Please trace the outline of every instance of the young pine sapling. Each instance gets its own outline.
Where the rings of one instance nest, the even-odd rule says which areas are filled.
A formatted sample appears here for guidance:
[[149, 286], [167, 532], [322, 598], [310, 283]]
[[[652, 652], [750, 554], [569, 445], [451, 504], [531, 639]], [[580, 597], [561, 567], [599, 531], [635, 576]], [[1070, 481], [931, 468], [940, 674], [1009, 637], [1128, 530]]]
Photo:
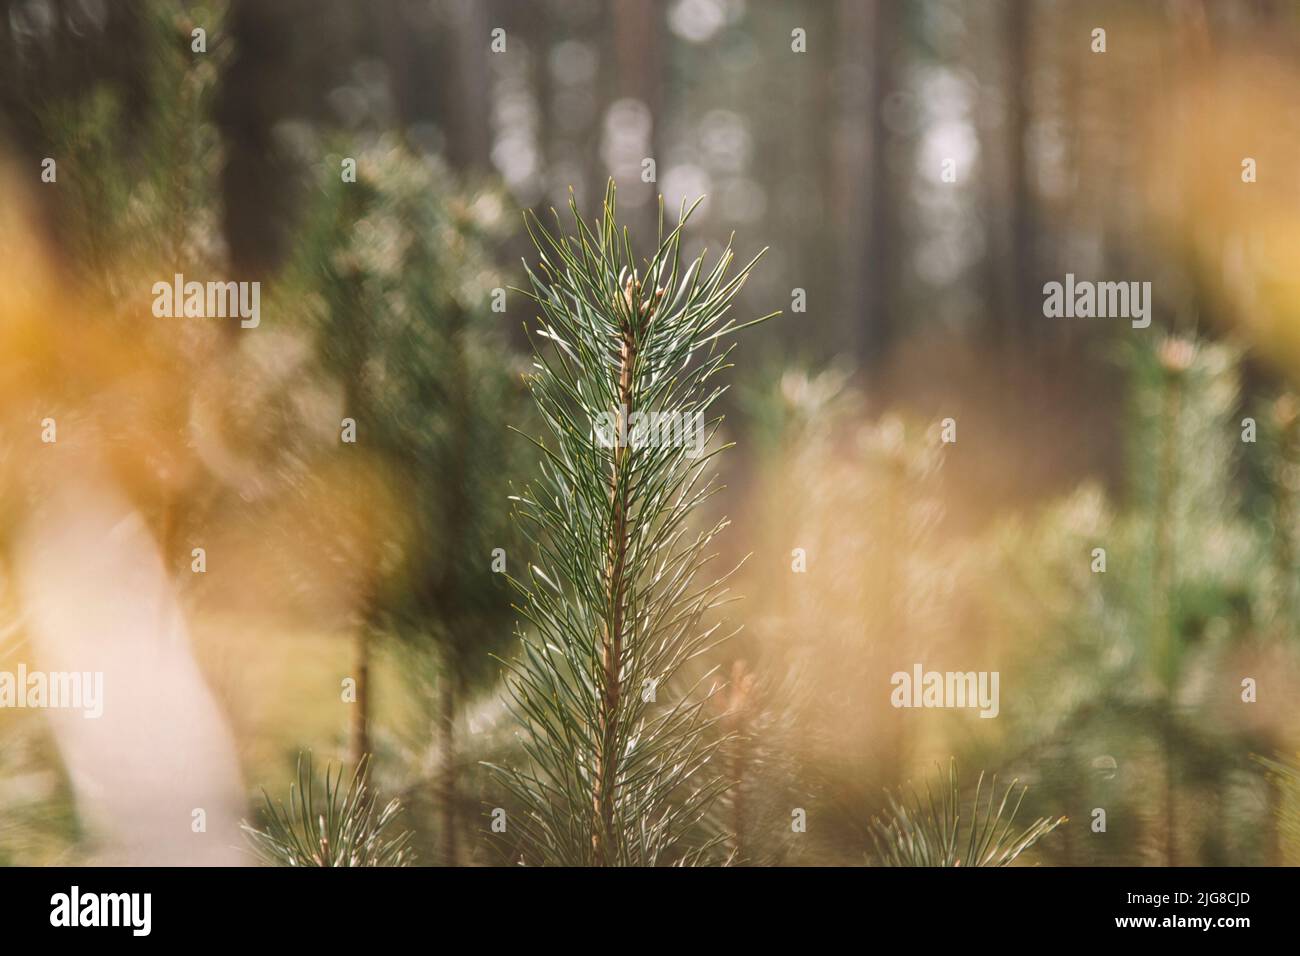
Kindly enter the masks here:
[[517, 520], [537, 555], [526, 576], [512, 582], [522, 597], [517, 608], [530, 626], [521, 637], [521, 655], [506, 663], [509, 704], [524, 733], [525, 767], [495, 768], [523, 811], [513, 819], [528, 862], [565, 865], [654, 865], [703, 861], [722, 839], [705, 825], [709, 806], [727, 786], [713, 759], [726, 733], [709, 701], [720, 685], [701, 659], [729, 635], [709, 615], [726, 601], [728, 577], [708, 573], [713, 542], [727, 520], [696, 526], [701, 504], [719, 489], [709, 463], [724, 446], [714, 441], [721, 417], [705, 418], [726, 389], [716, 379], [728, 365], [735, 333], [764, 319], [742, 324], [726, 317], [757, 257], [729, 277], [733, 256], [729, 245], [710, 269], [703, 255], [682, 267], [682, 230], [697, 201], [665, 236], [661, 204], [658, 250], [638, 267], [628, 233], [615, 225], [615, 193], [611, 182], [599, 223], [586, 225], [572, 202], [576, 234], [566, 237], [525, 220], [541, 259], [527, 295], [541, 309], [529, 385], [545, 428], [540, 477], [515, 498]]

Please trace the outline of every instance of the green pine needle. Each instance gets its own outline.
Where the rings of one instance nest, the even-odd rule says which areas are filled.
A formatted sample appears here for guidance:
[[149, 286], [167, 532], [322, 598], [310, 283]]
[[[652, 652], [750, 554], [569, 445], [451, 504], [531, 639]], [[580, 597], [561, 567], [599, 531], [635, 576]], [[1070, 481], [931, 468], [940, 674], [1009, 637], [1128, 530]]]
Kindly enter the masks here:
[[264, 831], [244, 823], [242, 827], [260, 861], [271, 866], [328, 867], [409, 866], [412, 861], [411, 832], [391, 833], [391, 827], [402, 808], [396, 799], [379, 809], [377, 797], [368, 785], [369, 757], [361, 759], [346, 789], [342, 786], [343, 766], [332, 776], [328, 763], [321, 783], [314, 778], [311, 753], [298, 757], [296, 785], [291, 785], [288, 805], [274, 803], [263, 790], [267, 823]]
[[996, 776], [991, 781], [985, 806], [980, 806], [984, 775], [981, 771], [969, 815], [962, 814], [956, 761], [951, 760], [946, 781], [942, 781], [937, 796], [927, 783], [924, 803], [914, 789], [909, 801], [889, 793], [889, 811], [871, 821], [871, 833], [879, 862], [886, 866], [915, 867], [995, 867], [1008, 865], [1067, 819], [1039, 818], [1020, 831], [1013, 830], [1014, 820], [1028, 788], [1021, 788], [1019, 795], [1011, 805], [1017, 782], [1013, 780], [995, 806], [997, 785]]
[[[509, 706], [523, 729], [524, 767], [492, 767], [524, 809], [510, 824], [522, 837], [527, 862], [566, 865], [657, 865], [706, 861], [721, 839], [704, 825], [709, 807], [727, 784], [713, 766], [722, 739], [718, 709], [709, 703], [721, 683], [701, 659], [729, 635], [710, 615], [727, 601], [727, 574], [708, 573], [714, 540], [727, 520], [698, 529], [694, 520], [699, 505], [720, 489], [710, 471], [720, 420], [709, 412], [727, 387], [717, 383], [734, 346], [724, 340], [744, 327], [726, 317], [756, 258], [729, 276], [734, 257], [729, 244], [712, 268], [700, 257], [683, 267], [680, 236], [694, 204], [666, 236], [660, 207], [659, 246], [652, 259], [636, 264], [627, 232], [615, 224], [615, 192], [610, 182], [600, 222], [585, 224], [571, 199], [575, 235], [548, 232], [533, 216], [525, 221], [541, 259], [525, 294], [542, 310], [537, 328], [530, 330], [536, 356], [528, 383], [547, 433], [535, 442], [543, 457], [540, 478], [514, 498], [517, 521], [536, 552], [526, 576], [511, 582], [522, 597], [517, 609], [527, 624], [518, 658], [505, 663]], [[695, 454], [686, 442], [638, 440], [634, 414], [700, 415], [704, 440]], [[602, 434], [596, 425], [611, 414], [626, 428]]]

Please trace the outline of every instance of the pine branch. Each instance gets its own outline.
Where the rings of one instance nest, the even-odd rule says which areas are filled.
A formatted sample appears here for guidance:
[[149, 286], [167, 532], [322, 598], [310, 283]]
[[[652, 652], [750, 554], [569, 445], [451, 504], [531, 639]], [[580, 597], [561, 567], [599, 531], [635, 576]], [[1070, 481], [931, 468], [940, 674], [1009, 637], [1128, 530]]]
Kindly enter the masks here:
[[[682, 268], [680, 244], [689, 209], [665, 237], [662, 208], [656, 255], [637, 268], [628, 233], [615, 225], [615, 195], [611, 182], [600, 221], [588, 226], [572, 204], [575, 235], [548, 231], [532, 216], [525, 221], [541, 260], [525, 294], [542, 310], [538, 327], [530, 332], [536, 357], [529, 385], [547, 434], [534, 440], [543, 457], [539, 481], [514, 498], [517, 521], [538, 555], [525, 579], [511, 579], [521, 597], [517, 609], [531, 630], [521, 634], [521, 655], [506, 663], [509, 704], [522, 729], [526, 768], [493, 768], [525, 809], [516, 826], [537, 862], [573, 865], [647, 865], [699, 861], [718, 842], [701, 830], [706, 811], [725, 785], [712, 763], [724, 735], [714, 711], [704, 708], [719, 682], [699, 661], [726, 635], [720, 623], [704, 623], [727, 599], [727, 575], [701, 575], [712, 561], [711, 544], [727, 521], [695, 529], [697, 507], [719, 489], [709, 470], [721, 417], [705, 418], [726, 387], [715, 383], [735, 346], [722, 340], [742, 328], [725, 317], [757, 257], [730, 276], [731, 246], [706, 273], [703, 255]], [[690, 423], [698, 423], [695, 442], [686, 440]]]
[[1016, 780], [1009, 784], [995, 810], [997, 779], [991, 781], [987, 803], [981, 811], [980, 797], [985, 775], [981, 772], [968, 818], [962, 814], [956, 761], [952, 760], [937, 797], [927, 783], [925, 803], [912, 791], [910, 807], [905, 799], [889, 794], [889, 812], [871, 822], [872, 838], [882, 865], [912, 867], [1007, 866], [1067, 819], [1038, 818], [1020, 831], [1013, 830], [1014, 821], [1027, 790], [1023, 787], [1008, 814], [1008, 807], [1016, 788]]
[[321, 784], [316, 781], [310, 752], [299, 757], [296, 787], [291, 785], [288, 805], [274, 803], [264, 791], [266, 829], [257, 829], [244, 822], [242, 827], [256, 855], [266, 864], [275, 866], [340, 867], [411, 865], [410, 832], [392, 834], [389, 829], [402, 808], [396, 799], [380, 808], [375, 794], [369, 786], [369, 757], [359, 762], [346, 789], [342, 787], [343, 767], [332, 777], [328, 764]]

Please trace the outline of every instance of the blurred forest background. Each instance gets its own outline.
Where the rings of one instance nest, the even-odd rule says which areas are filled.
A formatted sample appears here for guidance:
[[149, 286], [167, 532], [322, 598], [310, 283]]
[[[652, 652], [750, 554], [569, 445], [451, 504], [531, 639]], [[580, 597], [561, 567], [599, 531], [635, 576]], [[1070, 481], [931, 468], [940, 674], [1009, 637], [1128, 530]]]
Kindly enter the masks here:
[[[723, 546], [747, 561], [735, 584], [742, 634], [714, 654], [725, 676], [731, 789], [716, 811], [736, 864], [871, 863], [870, 822], [893, 790], [955, 759], [968, 786], [981, 770], [1030, 785], [1024, 816], [1070, 817], [1025, 857], [1048, 865], [1300, 864], [1297, 713], [1300, 678], [1300, 148], [1300, 3], [1283, 1], [882, 0], [407, 0], [196, 3], [0, 0], [0, 663], [97, 660], [111, 698], [103, 723], [0, 710], [0, 863], [248, 862], [236, 824], [257, 818], [256, 793], [285, 797], [300, 751], [338, 763], [373, 754], [373, 786], [400, 801], [419, 864], [516, 862], [525, 850], [489, 828], [489, 809], [508, 805], [479, 765], [518, 753], [490, 654], [511, 654], [516, 617], [492, 551], [524, 564], [505, 497], [535, 470], [525, 389], [527, 300], [511, 291], [495, 312], [493, 290], [523, 285], [521, 211], [577, 203], [591, 217], [611, 176], [625, 220], [648, 255], [658, 207], [705, 195], [686, 249], [771, 249], [739, 300], [738, 319], [784, 309], [743, 343], [726, 403], [725, 492], [710, 506], [734, 519]], [[891, 708], [889, 676], [920, 661], [927, 669], [1001, 672], [1001, 714]], [[262, 323], [154, 318], [149, 289], [172, 277], [262, 281]], [[1079, 279], [1152, 282], [1154, 323], [1043, 317], [1044, 282]], [[39, 441], [46, 416], [58, 420], [58, 446]], [[339, 443], [342, 417], [356, 420], [357, 444]], [[957, 421], [957, 443], [938, 441], [943, 418]], [[340, 180], [344, 157], [357, 159], [357, 183]], [[792, 808], [806, 809], [807, 832], [791, 832]]]

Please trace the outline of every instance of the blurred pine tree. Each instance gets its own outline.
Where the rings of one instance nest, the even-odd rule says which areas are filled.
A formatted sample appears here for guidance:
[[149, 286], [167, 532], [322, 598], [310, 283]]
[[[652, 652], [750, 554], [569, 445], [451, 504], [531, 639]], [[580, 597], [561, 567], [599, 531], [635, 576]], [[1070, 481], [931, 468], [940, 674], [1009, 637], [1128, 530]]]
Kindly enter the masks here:
[[[372, 528], [346, 536], [353, 551], [344, 558], [362, 569], [361, 604], [356, 628], [358, 693], [350, 747], [354, 762], [374, 750], [369, 680], [372, 637], [379, 630], [433, 648], [440, 665], [437, 721], [441, 737], [440, 800], [443, 861], [456, 862], [459, 826], [455, 727], [466, 692], [493, 675], [489, 655], [509, 643], [511, 614], [504, 577], [492, 568], [496, 548], [504, 561], [518, 560], [508, 516], [506, 479], [521, 456], [516, 443], [508, 441], [507, 421], [519, 421], [523, 392], [491, 302], [501, 282], [487, 249], [504, 220], [505, 198], [483, 185], [462, 185], [442, 163], [387, 137], [357, 152], [355, 183], [342, 176], [343, 154], [329, 154], [324, 183], [317, 187], [299, 251], [277, 298], [311, 330], [322, 370], [343, 384], [343, 414], [356, 422], [356, 445], [340, 444], [340, 456], [355, 448], [377, 465], [396, 505], [392, 511], [361, 509], [354, 514]], [[367, 486], [359, 482], [352, 493], [364, 497]]]
[[[1177, 337], [1129, 349], [1128, 488], [1121, 504], [1110, 503], [1100, 489], [1086, 485], [1032, 520], [1010, 519], [988, 534], [985, 568], [969, 568], [990, 626], [1012, 653], [1008, 679], [1026, 695], [1006, 711], [1015, 760], [1038, 759], [1046, 780], [1038, 795], [1063, 801], [1071, 816], [1081, 819], [1096, 805], [1109, 806], [1111, 822], [1127, 829], [1111, 846], [1133, 848], [1130, 860], [1142, 860], [1143, 834], [1158, 836], [1159, 856], [1165, 863], [1186, 862], [1224, 841], [1233, 808], [1218, 805], [1258, 739], [1248, 722], [1205, 720], [1205, 714], [1229, 715], [1217, 702], [1236, 692], [1215, 682], [1238, 648], [1257, 631], [1254, 606], [1266, 559], [1266, 543], [1242, 512], [1237, 473], [1241, 430], [1237, 417], [1239, 351], [1230, 346]], [[1062, 862], [1116, 861], [1116, 850], [1088, 851], [1067, 827]], [[1105, 570], [1099, 574], [1096, 548], [1105, 550]], [[1182, 793], [1204, 793], [1206, 798], [1188, 802]]]

